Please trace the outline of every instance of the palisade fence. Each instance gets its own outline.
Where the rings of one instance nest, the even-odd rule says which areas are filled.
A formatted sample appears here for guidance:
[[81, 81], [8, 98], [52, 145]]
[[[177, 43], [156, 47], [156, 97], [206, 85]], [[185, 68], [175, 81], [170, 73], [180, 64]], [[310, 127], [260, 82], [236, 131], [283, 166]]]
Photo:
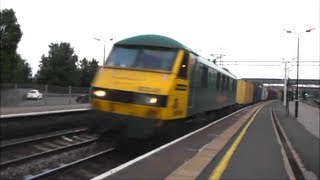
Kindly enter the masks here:
[[[67, 87], [51, 85], [35, 84], [15, 84], [3, 83], [0, 84], [1, 88], [1, 107], [22, 107], [39, 106], [62, 105], [66, 105], [77, 104], [76, 97], [80, 95], [90, 95], [91, 87], [85, 87], [65, 86]], [[28, 92], [34, 89], [39, 90], [39, 92], [43, 94], [43, 98], [40, 100], [28, 100], [26, 97]], [[87, 103], [89, 102], [84, 102]]]

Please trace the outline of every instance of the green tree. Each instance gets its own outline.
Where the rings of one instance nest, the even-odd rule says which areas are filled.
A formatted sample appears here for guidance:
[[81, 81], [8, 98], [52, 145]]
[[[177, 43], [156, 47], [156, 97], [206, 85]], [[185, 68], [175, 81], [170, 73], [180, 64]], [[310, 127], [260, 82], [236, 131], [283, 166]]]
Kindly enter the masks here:
[[49, 51], [48, 56], [42, 55], [38, 71], [36, 75], [37, 82], [47, 84], [57, 85], [61, 86], [76, 85], [78, 84], [79, 80], [77, 65], [78, 59], [77, 55], [74, 54], [74, 49], [69, 45], [71, 44], [64, 42], [59, 43], [61, 44], [53, 43], [49, 44]]
[[93, 61], [88, 61], [85, 57], [84, 59], [80, 61], [80, 67], [79, 71], [80, 75], [80, 83], [79, 85], [83, 87], [89, 87], [94, 76], [99, 67], [98, 63], [99, 62], [94, 59], [91, 60]]
[[18, 65], [24, 64], [26, 62], [19, 62], [19, 60], [23, 60], [21, 58], [16, 52], [18, 45], [22, 36], [22, 33], [19, 25], [16, 18], [15, 13], [12, 9], [5, 9], [0, 12], [0, 36], [1, 34], [0, 43], [0, 53], [1, 61], [0, 65], [1, 75], [1, 82], [16, 82], [18, 81], [18, 77], [16, 77], [17, 73], [17, 69]]
[[31, 83], [32, 81], [32, 70], [28, 62], [26, 62], [26, 60], [21, 58], [20, 54], [16, 55], [17, 60], [17, 64], [16, 68], [14, 72], [14, 76], [17, 83]]

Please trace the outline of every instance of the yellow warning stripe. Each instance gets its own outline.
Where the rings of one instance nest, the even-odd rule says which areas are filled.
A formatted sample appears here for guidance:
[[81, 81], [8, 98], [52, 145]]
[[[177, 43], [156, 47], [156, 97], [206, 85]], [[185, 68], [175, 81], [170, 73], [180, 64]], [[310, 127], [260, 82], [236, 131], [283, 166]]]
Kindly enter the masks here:
[[220, 179], [228, 164], [237, 147], [241, 141], [245, 134], [248, 128], [255, 118], [258, 112], [262, 109], [264, 105], [258, 109], [246, 125], [231, 146], [223, 157], [214, 170], [211, 174], [209, 178], [211, 180], [216, 180]]

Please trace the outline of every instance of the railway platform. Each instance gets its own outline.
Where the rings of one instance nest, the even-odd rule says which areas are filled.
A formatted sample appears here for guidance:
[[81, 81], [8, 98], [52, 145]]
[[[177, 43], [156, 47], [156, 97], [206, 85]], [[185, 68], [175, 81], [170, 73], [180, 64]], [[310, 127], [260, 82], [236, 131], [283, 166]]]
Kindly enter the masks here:
[[310, 107], [306, 106], [301, 103], [299, 113], [299, 118], [297, 119], [288, 111], [283, 107], [282, 102], [277, 100], [253, 105], [219, 120], [163, 146], [120, 166], [102, 174], [93, 179], [304, 179], [319, 179], [319, 136], [315, 134], [320, 131], [317, 125], [318, 131], [308, 128], [310, 123], [314, 126], [314, 124], [319, 123], [319, 109], [313, 109], [316, 113], [309, 113]]
[[[298, 112], [298, 116], [297, 120], [311, 133], [319, 139], [319, 128], [320, 124], [319, 123], [319, 119], [320, 109], [309, 104], [302, 102], [300, 102], [299, 105]], [[295, 109], [295, 104], [294, 102], [290, 102], [289, 105], [289, 110], [290, 114], [294, 115]]]
[[25, 107], [1, 107], [1, 110], [0, 108], [1, 115], [9, 115], [13, 114], [30, 113], [40, 112], [55, 111], [66, 110], [75, 109], [90, 108], [90, 104], [74, 104], [70, 105], [61, 105], [43, 106], [37, 106], [31, 107], [33, 106]]

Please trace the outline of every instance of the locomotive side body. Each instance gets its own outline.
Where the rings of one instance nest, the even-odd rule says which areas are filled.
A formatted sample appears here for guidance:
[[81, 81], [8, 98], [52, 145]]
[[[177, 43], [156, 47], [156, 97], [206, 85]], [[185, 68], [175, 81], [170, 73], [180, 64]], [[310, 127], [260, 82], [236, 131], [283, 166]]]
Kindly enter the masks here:
[[220, 109], [235, 104], [236, 86], [236, 77], [232, 74], [225, 70], [217, 66], [213, 63], [207, 60], [193, 54], [191, 58], [191, 62], [192, 66], [191, 70], [190, 83], [188, 102], [188, 117], [200, 113], [204, 113], [208, 111]]

